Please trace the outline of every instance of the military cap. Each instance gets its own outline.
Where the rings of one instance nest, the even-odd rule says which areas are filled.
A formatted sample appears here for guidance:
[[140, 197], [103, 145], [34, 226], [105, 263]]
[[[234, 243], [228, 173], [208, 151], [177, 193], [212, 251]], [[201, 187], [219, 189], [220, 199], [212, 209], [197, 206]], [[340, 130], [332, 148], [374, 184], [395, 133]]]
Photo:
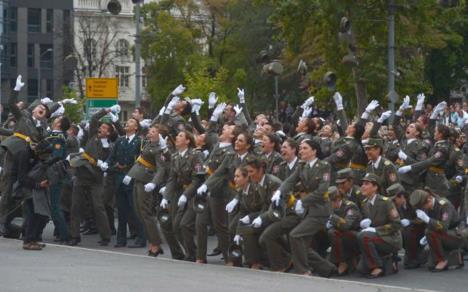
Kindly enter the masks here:
[[366, 174], [361, 180], [361, 181], [365, 181], [372, 182], [376, 184], [380, 187], [380, 179], [376, 174], [370, 173], [366, 173]]
[[378, 147], [383, 148], [383, 146], [384, 144], [382, 139], [378, 138], [369, 138], [368, 141], [364, 147], [365, 148]]
[[328, 196], [330, 201], [336, 200], [334, 199], [339, 195], [337, 187], [333, 186], [330, 186], [328, 189]]
[[422, 206], [430, 195], [427, 191], [419, 189], [414, 191], [413, 191], [410, 197], [410, 202], [411, 206], [417, 209], [422, 207]]
[[339, 170], [337, 173], [337, 177], [335, 182], [338, 184], [342, 183], [349, 179], [353, 179], [353, 175], [352, 170], [351, 168], [346, 168]]
[[394, 183], [386, 189], [387, 194], [388, 194], [391, 199], [395, 198], [395, 197], [405, 191], [404, 187], [399, 183]]

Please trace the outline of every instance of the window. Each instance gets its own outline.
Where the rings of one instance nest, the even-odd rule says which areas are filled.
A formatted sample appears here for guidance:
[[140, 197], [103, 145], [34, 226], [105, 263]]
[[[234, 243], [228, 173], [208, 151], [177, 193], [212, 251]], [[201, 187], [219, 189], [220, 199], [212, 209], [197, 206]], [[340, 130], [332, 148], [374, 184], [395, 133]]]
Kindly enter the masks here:
[[40, 45], [40, 64], [41, 68], [52, 68], [53, 66], [53, 56], [52, 45]]
[[28, 32], [41, 32], [41, 9], [39, 8], [28, 8]]
[[48, 33], [53, 32], [53, 25], [54, 21], [53, 17], [54, 17], [53, 9], [47, 9], [46, 22], [46, 30]]
[[9, 52], [10, 66], [12, 67], [16, 67], [17, 65], [17, 44], [15, 43], [11, 43], [9, 48]]
[[95, 56], [96, 58], [97, 50], [97, 41], [93, 39], [88, 39], [84, 41], [83, 46], [84, 59], [89, 60], [94, 60]]
[[28, 79], [28, 84], [27, 82], [28, 90], [28, 96], [30, 101], [33, 100], [38, 97], [38, 80], [36, 79]]
[[116, 66], [116, 76], [119, 80], [119, 86], [122, 87], [129, 87], [129, 67], [127, 66]]
[[9, 25], [8, 27], [11, 32], [16, 32], [17, 30], [17, 8], [15, 7], [9, 7], [8, 9], [9, 13], [8, 17]]
[[28, 44], [27, 55], [27, 59], [28, 67], [32, 68], [33, 66], [34, 68], [34, 54], [35, 56], [34, 44]]
[[120, 57], [128, 57], [129, 55], [129, 43], [128, 41], [124, 39], [121, 39], [117, 41], [116, 46], [116, 55]]
[[46, 96], [52, 99], [53, 99], [53, 80], [47, 79], [46, 82]]

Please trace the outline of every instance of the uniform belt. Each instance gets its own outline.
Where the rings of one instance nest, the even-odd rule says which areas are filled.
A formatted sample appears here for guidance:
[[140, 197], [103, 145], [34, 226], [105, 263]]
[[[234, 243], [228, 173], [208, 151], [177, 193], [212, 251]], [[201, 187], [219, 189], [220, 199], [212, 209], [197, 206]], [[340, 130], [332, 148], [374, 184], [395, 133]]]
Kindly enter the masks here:
[[293, 208], [297, 200], [300, 196], [298, 193], [291, 193], [289, 197], [287, 203], [287, 208]]
[[468, 174], [468, 168], [465, 168], [465, 174]]
[[212, 168], [208, 166], [206, 168], [206, 172], [207, 176], [211, 176], [214, 172]]
[[336, 163], [336, 165], [335, 163], [336, 167], [342, 169], [347, 167], [349, 165], [345, 163]]
[[153, 171], [155, 171], [156, 170], [156, 166], [153, 164], [144, 159], [142, 156], [140, 156], [137, 158], [137, 162], [144, 166], [145, 167]]
[[403, 166], [405, 164], [403, 160], [399, 159], [396, 160], [396, 164], [397, 164], [401, 166]]
[[31, 143], [32, 141], [30, 137], [26, 135], [22, 134], [18, 132], [14, 132], [13, 135], [14, 136], [15, 136], [27, 142], [27, 143]]
[[90, 162], [93, 166], [96, 166], [97, 163], [95, 159], [87, 153], [85, 152], [82, 153], [83, 158], [84, 158]]
[[366, 170], [367, 166], [363, 164], [353, 163], [351, 163], [350, 166], [351, 169]]
[[444, 168], [436, 167], [437, 166], [433, 166], [429, 167], [429, 170], [436, 173], [440, 174], [444, 174], [445, 172]]

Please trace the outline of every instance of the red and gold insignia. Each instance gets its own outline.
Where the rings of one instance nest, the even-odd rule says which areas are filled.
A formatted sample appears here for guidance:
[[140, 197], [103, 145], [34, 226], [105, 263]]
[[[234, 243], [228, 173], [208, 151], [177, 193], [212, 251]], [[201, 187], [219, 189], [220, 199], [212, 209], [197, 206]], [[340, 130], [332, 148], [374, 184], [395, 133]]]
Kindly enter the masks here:
[[196, 163], [194, 167], [194, 168], [197, 173], [201, 172], [202, 168], [202, 167], [201, 163]]
[[395, 209], [397, 208], [392, 208], [390, 212], [393, 219], [394, 218], [398, 218], [399, 216], [399, 214], [397, 210]]
[[323, 176], [323, 181], [329, 181], [330, 177], [329, 173], [325, 173]]
[[277, 165], [273, 167], [272, 172], [273, 174], [277, 174], [279, 171], [279, 166]]
[[389, 174], [389, 179], [391, 182], [395, 182], [397, 180], [397, 176], [395, 172], [394, 174], [393, 172]]
[[442, 155], [443, 154], [439, 151], [437, 151], [434, 155], [435, 158], [440, 158]]
[[442, 215], [442, 220], [444, 221], [448, 220], [449, 214], [446, 212], [445, 211]]
[[55, 149], [59, 150], [60, 148], [61, 150], [62, 145], [60, 144], [55, 144]]
[[343, 157], [344, 156], [344, 152], [342, 150], [338, 150], [336, 153], [337, 156], [339, 157]]
[[161, 154], [160, 158], [162, 162], [163, 160], [163, 163], [166, 159], [166, 156], [165, 158], [164, 154]]
[[348, 216], [352, 216], [354, 213], [352, 209], [349, 209], [346, 214]]

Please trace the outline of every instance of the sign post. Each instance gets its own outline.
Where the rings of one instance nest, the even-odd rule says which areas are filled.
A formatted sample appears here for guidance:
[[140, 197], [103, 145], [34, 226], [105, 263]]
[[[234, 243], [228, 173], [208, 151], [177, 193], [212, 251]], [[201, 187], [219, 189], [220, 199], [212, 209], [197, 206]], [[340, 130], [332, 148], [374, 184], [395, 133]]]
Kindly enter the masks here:
[[87, 109], [86, 114], [87, 120], [94, 114], [102, 108], [110, 107], [117, 104], [118, 98], [118, 78], [86, 78], [86, 96], [87, 100], [86, 107]]

